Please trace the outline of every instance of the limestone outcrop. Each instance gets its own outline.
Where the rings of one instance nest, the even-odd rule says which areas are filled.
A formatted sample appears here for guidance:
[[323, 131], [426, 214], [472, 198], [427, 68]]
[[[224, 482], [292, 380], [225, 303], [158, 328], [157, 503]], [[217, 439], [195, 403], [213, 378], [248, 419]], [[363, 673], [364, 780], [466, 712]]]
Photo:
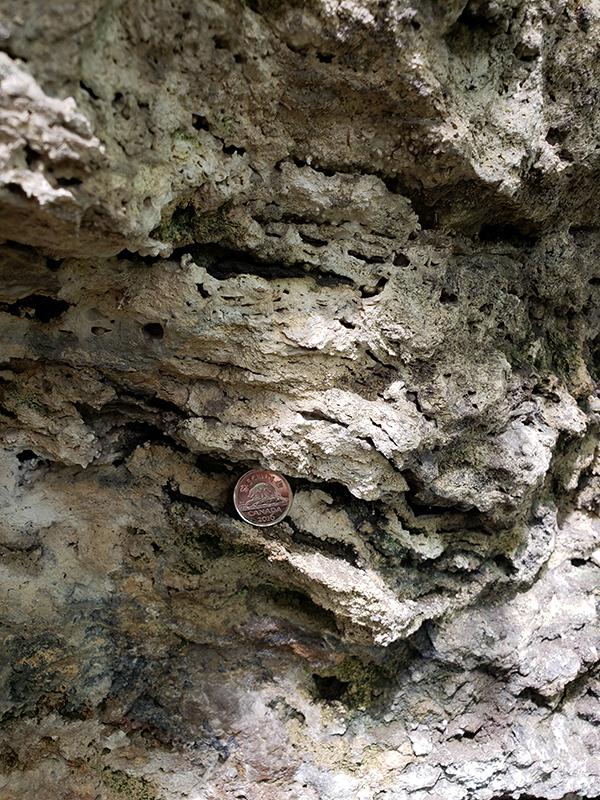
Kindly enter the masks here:
[[[600, 713], [598, 593], [600, 588], [600, 371], [599, 6], [573, 0], [285, 0], [3, 1], [0, 5], [0, 606], [0, 797], [4, 800], [225, 800], [391, 800], [597, 797], [600, 793]], [[285, 474], [296, 496], [288, 517], [273, 527], [252, 527], [234, 512], [233, 487], [254, 466]]]

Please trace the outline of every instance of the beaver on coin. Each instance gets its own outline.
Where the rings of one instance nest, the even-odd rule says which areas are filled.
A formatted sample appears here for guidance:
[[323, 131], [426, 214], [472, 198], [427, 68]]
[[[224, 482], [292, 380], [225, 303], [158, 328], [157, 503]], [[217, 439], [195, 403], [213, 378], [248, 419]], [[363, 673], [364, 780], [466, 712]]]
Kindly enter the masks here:
[[238, 513], [243, 520], [257, 526], [266, 526], [273, 525], [282, 520], [290, 509], [293, 497], [289, 484], [284, 477], [274, 472], [263, 470], [251, 470], [243, 475], [238, 481], [234, 490], [234, 504]]

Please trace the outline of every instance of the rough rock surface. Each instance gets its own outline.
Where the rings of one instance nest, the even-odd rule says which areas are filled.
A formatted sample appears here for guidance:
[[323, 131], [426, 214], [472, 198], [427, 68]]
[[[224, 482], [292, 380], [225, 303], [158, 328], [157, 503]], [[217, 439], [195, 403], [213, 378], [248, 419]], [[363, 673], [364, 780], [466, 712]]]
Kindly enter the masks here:
[[[600, 5], [592, 0], [219, 0], [2, 0], [0, 7], [0, 643], [0, 799], [5, 800], [339, 800], [578, 798], [600, 796], [600, 624], [596, 615], [600, 582], [600, 138]], [[289, 518], [270, 528], [254, 528], [236, 517], [231, 492], [239, 476], [256, 465], [286, 474], [296, 496]]]

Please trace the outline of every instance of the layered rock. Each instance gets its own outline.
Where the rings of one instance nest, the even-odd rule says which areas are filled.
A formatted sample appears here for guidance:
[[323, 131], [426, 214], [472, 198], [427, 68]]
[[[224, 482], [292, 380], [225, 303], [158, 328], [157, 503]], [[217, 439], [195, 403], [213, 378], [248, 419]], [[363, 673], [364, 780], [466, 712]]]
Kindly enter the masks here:
[[[0, 787], [5, 798], [227, 798], [419, 798], [594, 797], [600, 793], [597, 593], [600, 575], [598, 337], [600, 333], [596, 124], [598, 12], [592, 3], [542, 2], [236, 2], [5, 3], [0, 11], [0, 333], [2, 656]], [[286, 474], [296, 495], [289, 517], [274, 527], [256, 528], [237, 518], [231, 496], [238, 477], [257, 465]]]

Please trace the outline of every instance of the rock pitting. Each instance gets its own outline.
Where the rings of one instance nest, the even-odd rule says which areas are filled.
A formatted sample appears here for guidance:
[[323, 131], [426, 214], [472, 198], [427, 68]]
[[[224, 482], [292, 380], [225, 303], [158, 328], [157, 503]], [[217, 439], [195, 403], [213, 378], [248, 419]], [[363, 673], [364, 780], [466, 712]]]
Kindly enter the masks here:
[[[598, 115], [600, 9], [592, 2], [500, 0], [308, 0], [140, 0], [43, 3], [5, 0], [0, 8], [0, 507], [0, 797], [4, 800], [281, 800], [480, 800], [590, 798], [600, 795], [599, 680], [600, 494], [600, 215]], [[238, 518], [232, 501], [235, 481], [252, 467], [286, 475], [296, 496], [288, 517], [272, 527], [255, 527]]]

